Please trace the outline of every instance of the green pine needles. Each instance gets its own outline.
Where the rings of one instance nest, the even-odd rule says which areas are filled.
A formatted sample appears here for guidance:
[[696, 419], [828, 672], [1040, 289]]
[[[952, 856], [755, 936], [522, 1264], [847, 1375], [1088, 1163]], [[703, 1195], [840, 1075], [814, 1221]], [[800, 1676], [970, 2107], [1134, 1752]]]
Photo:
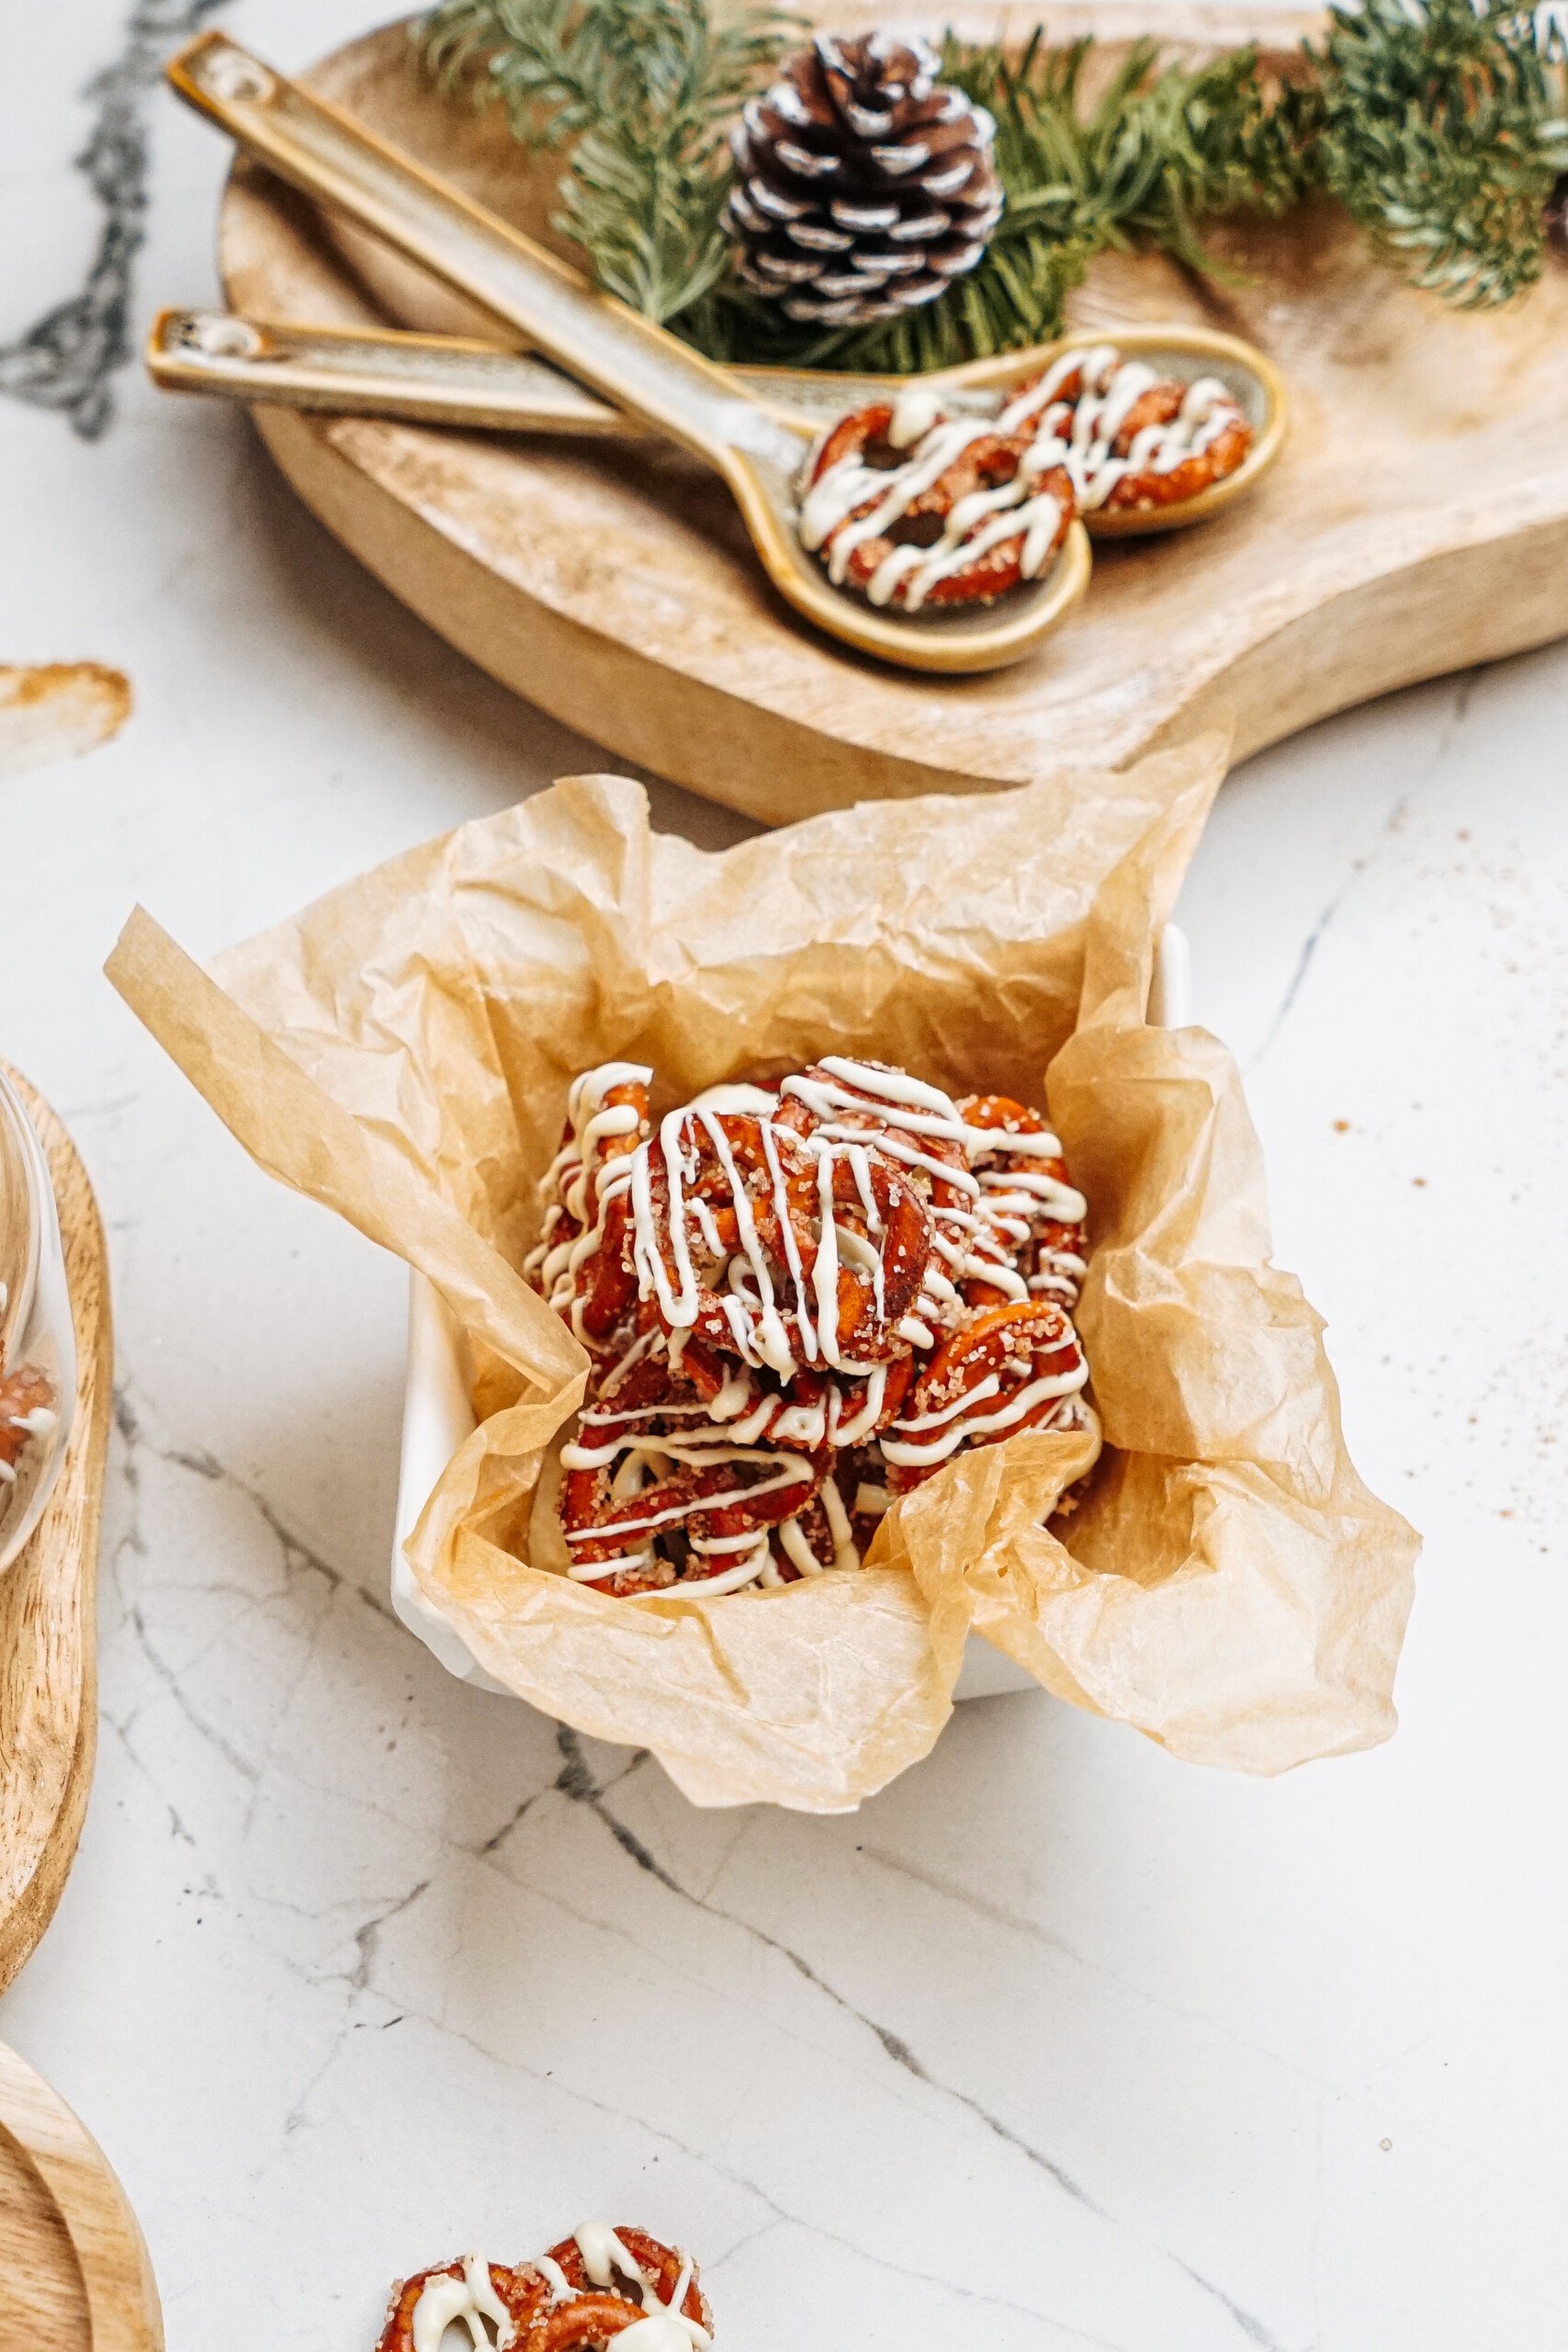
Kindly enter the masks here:
[[1506, 301], [1540, 277], [1544, 258], [1544, 209], [1557, 177], [1568, 165], [1568, 122], [1564, 122], [1561, 82], [1543, 52], [1562, 51], [1565, 12], [1546, 7], [1523, 11], [1495, 0], [1428, 0], [1418, 17], [1396, 0], [1366, 0], [1357, 14], [1336, 8], [1321, 80], [1323, 111], [1315, 154], [1321, 181], [1369, 232], [1384, 254], [1423, 285], [1464, 306]]
[[1202, 232], [1220, 218], [1276, 216], [1320, 190], [1344, 205], [1387, 263], [1455, 303], [1504, 302], [1539, 277], [1544, 258], [1543, 206], [1568, 162], [1562, 60], [1568, 50], [1568, 6], [1520, 10], [1501, 0], [1371, 0], [1331, 9], [1326, 37], [1282, 77], [1250, 48], [1193, 69], [1163, 60], [1155, 41], [1135, 45], [1092, 103], [1087, 96], [1094, 42], [1051, 48], [1038, 31], [1020, 55], [946, 39], [942, 74], [993, 113], [1007, 209], [982, 263], [933, 303], [894, 322], [832, 332], [794, 323], [736, 282], [720, 219], [729, 175], [728, 130], [746, 96], [766, 85], [784, 51], [806, 36], [798, 21], [757, 6], [711, 22], [706, 0], [440, 0], [418, 30], [424, 61], [445, 85], [505, 102], [513, 131], [527, 147], [562, 152], [556, 224], [581, 247], [597, 282], [716, 357], [915, 372], [1027, 345], [1060, 331], [1066, 297], [1105, 249], [1161, 249], [1199, 272], [1214, 271]]
[[710, 22], [705, 0], [442, 0], [419, 29], [425, 63], [449, 87], [477, 64], [479, 97], [503, 99], [515, 134], [526, 147], [568, 150], [555, 223], [584, 249], [597, 281], [636, 310], [663, 323], [699, 307], [727, 270], [730, 250], [718, 224], [728, 175], [728, 128], [743, 97], [766, 79], [795, 25], [760, 9], [722, 27]]

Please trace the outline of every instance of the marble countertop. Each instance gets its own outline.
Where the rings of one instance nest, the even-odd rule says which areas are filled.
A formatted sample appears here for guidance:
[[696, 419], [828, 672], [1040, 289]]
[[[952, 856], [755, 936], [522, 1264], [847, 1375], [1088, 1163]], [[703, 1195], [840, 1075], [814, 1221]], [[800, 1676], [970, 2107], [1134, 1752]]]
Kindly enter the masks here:
[[[67, 26], [17, 10], [0, 102], [0, 458], [6, 497], [0, 661], [103, 661], [133, 680], [136, 716], [107, 749], [0, 785], [0, 1042], [69, 1119], [101, 1194], [114, 1257], [120, 1360], [104, 1545], [101, 1753], [82, 1854], [53, 1927], [0, 2008], [0, 2032], [71, 2098], [110, 2154], [146, 2226], [174, 2352], [368, 2352], [389, 2278], [471, 2244], [519, 2256], [592, 2212], [643, 2221], [702, 2256], [726, 2344], [754, 2351], [1463, 2352], [1568, 2343], [1565, 1848], [1568, 1189], [1568, 650], [1559, 648], [1395, 697], [1252, 761], [1227, 784], [1183, 899], [1199, 1014], [1241, 1054], [1270, 1165], [1278, 1252], [1325, 1311], [1358, 1464], [1427, 1534], [1392, 1746], [1263, 1785], [1181, 1766], [1129, 1733], [1032, 1694], [964, 1707], [931, 1758], [852, 1817], [692, 1811], [653, 1767], [452, 1682], [389, 1616], [386, 1581], [400, 1409], [404, 1270], [257, 1173], [108, 990], [98, 967], [136, 899], [198, 953], [243, 936], [415, 840], [604, 759], [470, 669], [365, 576], [279, 485], [242, 418], [159, 400], [112, 358], [120, 305], [135, 341], [156, 302], [204, 299], [222, 144], [150, 86], [158, 54], [213, 9], [192, 0], [78, 0]], [[221, 21], [288, 65], [369, 21], [362, 0], [240, 0]], [[657, 821], [716, 845], [742, 821], [656, 786]], [[96, 196], [73, 162], [95, 122]], [[129, 287], [117, 257], [145, 224]]]

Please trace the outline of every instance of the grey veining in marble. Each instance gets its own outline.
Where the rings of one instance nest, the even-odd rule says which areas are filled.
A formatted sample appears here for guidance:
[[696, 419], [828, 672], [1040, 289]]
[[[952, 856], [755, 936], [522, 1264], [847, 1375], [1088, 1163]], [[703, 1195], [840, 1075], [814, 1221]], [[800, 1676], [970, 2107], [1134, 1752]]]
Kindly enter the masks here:
[[[471, 2244], [518, 2256], [593, 2211], [646, 2222], [702, 2255], [725, 2344], [750, 2352], [1482, 2352], [1568, 2342], [1568, 1905], [1564, 1905], [1568, 1195], [1568, 655], [1556, 649], [1353, 713], [1250, 763], [1228, 783], [1183, 898], [1200, 1015], [1241, 1054], [1270, 1166], [1278, 1250], [1325, 1312], [1359, 1465], [1428, 1536], [1391, 1747], [1264, 1785], [1179, 1767], [1129, 1734], [1032, 1696], [967, 1706], [926, 1764], [842, 1820], [694, 1812], [655, 1768], [450, 1681], [389, 1615], [385, 1583], [401, 1393], [403, 1270], [253, 1169], [106, 988], [100, 962], [138, 898], [197, 953], [250, 933], [365, 865], [603, 757], [494, 687], [383, 594], [288, 497], [238, 415], [157, 400], [118, 358], [158, 303], [207, 300], [222, 144], [154, 88], [151, 59], [201, 7], [85, 0], [0, 29], [0, 384], [5, 514], [0, 661], [101, 660], [133, 679], [137, 714], [106, 750], [0, 785], [0, 1043], [69, 1117], [99, 1188], [114, 1250], [120, 1365], [104, 1548], [101, 1755], [82, 1854], [54, 1927], [0, 2007], [0, 2031], [75, 2102], [118, 2166], [148, 2232], [175, 2352], [368, 2352], [389, 2278]], [[350, 0], [231, 0], [235, 35], [290, 67], [369, 21]], [[741, 821], [656, 786], [658, 821], [716, 844]]]

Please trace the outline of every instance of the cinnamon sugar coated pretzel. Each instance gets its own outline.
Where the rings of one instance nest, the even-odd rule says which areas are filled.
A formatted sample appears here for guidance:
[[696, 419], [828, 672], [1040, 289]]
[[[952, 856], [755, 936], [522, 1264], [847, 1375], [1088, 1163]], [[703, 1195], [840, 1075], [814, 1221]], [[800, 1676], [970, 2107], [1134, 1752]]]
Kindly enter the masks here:
[[876, 403], [845, 416], [828, 433], [809, 464], [801, 508], [800, 535], [807, 550], [820, 557], [833, 582], [863, 594], [872, 605], [908, 611], [989, 603], [1042, 574], [1061, 545], [1077, 509], [1071, 480], [1047, 442], [1032, 429], [1014, 433], [1006, 420], [944, 414], [933, 394], [915, 386], [892, 403]]
[[777, 1088], [718, 1085], [653, 1122], [650, 1069], [614, 1062], [581, 1075], [570, 1090], [564, 1141], [543, 1182], [541, 1238], [524, 1272], [589, 1350], [592, 1364], [579, 1428], [561, 1452], [560, 1517], [572, 1578], [618, 1599], [680, 1589], [712, 1596], [857, 1567], [890, 1504], [964, 1448], [993, 1443], [1023, 1430], [1084, 1428], [1088, 1367], [1070, 1316], [1085, 1270], [1085, 1206], [1042, 1114], [999, 1095], [953, 1096], [889, 1065], [833, 1056], [784, 1079]]
[[34, 1440], [52, 1434], [57, 1421], [55, 1392], [50, 1381], [37, 1367], [24, 1366], [15, 1373], [0, 1377], [0, 1488], [15, 1484], [17, 1466], [27, 1445]]
[[1040, 376], [1008, 397], [992, 415], [946, 413], [933, 390], [918, 385], [843, 416], [825, 435], [808, 464], [799, 516], [801, 542], [822, 560], [835, 583], [906, 612], [990, 602], [1041, 576], [1078, 513], [1150, 511], [1187, 502], [1237, 469], [1252, 444], [1252, 430], [1230, 390], [1214, 376], [1179, 383], [1106, 345], [1060, 355]]
[[632, 2226], [588, 2222], [544, 2255], [515, 2267], [491, 2263], [477, 2252], [429, 2268], [394, 2285], [377, 2352], [439, 2352], [449, 2328], [465, 2327], [475, 2352], [600, 2352], [614, 2342], [617, 2352], [704, 2352], [712, 2341], [712, 2314], [692, 2259]]
[[1153, 368], [1107, 344], [1061, 355], [1043, 374], [1012, 396], [997, 423], [999, 431], [1033, 434], [1052, 460], [1066, 469], [1080, 512], [1149, 510], [1184, 503], [1238, 469], [1252, 444], [1252, 429], [1232, 392], [1213, 375], [1188, 382], [1159, 379]]

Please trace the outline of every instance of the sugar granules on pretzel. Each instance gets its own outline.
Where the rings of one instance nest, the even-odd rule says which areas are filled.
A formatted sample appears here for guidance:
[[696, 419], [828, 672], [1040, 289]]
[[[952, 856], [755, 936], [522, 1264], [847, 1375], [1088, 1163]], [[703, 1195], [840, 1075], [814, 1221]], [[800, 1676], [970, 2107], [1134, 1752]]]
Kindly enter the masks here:
[[1060, 355], [1042, 375], [1012, 396], [1001, 410], [994, 429], [1003, 436], [1033, 435], [1038, 465], [1055, 463], [1066, 470], [1078, 509], [1084, 513], [1152, 510], [1187, 502], [1239, 469], [1252, 444], [1252, 430], [1230, 389], [1213, 375], [1187, 382], [1157, 377], [1154, 369], [1108, 344]]
[[613, 2343], [618, 2352], [705, 2352], [712, 2341], [713, 2317], [693, 2259], [635, 2227], [587, 2222], [545, 2254], [515, 2267], [491, 2263], [477, 2252], [423, 2270], [393, 2286], [377, 2352], [437, 2352], [450, 2326], [466, 2326], [475, 2352], [602, 2352]]
[[650, 1069], [617, 1063], [583, 1074], [570, 1091], [566, 1138], [542, 1185], [542, 1238], [525, 1271], [591, 1350], [593, 1368], [578, 1429], [560, 1453], [559, 1514], [571, 1577], [618, 1599], [682, 1588], [714, 1595], [857, 1567], [890, 1503], [964, 1448], [996, 1442], [1021, 1429], [1083, 1426], [1088, 1368], [1069, 1315], [1086, 1266], [1085, 1206], [1042, 1114], [1001, 1095], [953, 1096], [889, 1065], [830, 1056], [770, 1088], [720, 1085], [652, 1122]]
[[803, 546], [822, 560], [833, 582], [862, 594], [873, 605], [908, 612], [992, 602], [1043, 574], [1060, 547], [1076, 511], [1071, 478], [1059, 458], [1031, 424], [1010, 432], [1002, 420], [944, 413], [931, 392], [917, 387], [843, 416], [824, 437], [807, 466], [799, 525]]

